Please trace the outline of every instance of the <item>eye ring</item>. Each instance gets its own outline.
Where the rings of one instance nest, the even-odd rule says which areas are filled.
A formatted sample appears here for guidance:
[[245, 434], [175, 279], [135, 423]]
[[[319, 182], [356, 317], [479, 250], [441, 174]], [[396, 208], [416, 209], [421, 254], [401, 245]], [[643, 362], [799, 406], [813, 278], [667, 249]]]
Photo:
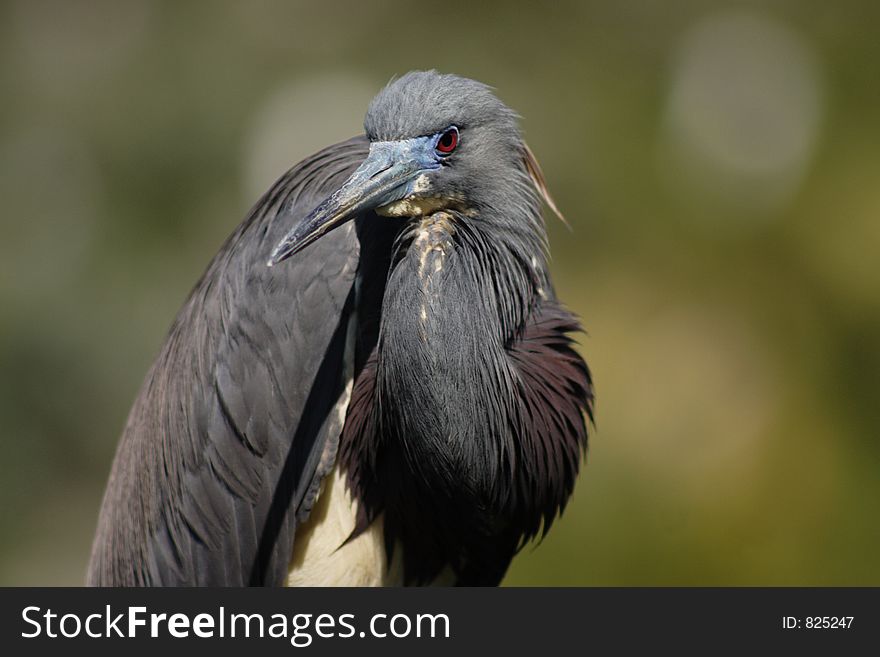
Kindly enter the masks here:
[[435, 151], [441, 156], [447, 156], [454, 152], [460, 142], [458, 127], [452, 126], [440, 135], [435, 145]]

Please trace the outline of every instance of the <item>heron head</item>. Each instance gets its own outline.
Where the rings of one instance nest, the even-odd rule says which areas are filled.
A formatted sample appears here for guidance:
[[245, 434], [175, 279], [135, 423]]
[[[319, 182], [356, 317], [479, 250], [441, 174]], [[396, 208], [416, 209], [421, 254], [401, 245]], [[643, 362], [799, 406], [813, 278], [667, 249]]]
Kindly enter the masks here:
[[487, 85], [465, 78], [428, 71], [409, 73], [391, 82], [371, 102], [365, 118], [365, 130], [370, 142], [369, 155], [347, 181], [292, 230], [275, 248], [269, 265], [274, 264], [295, 253], [336, 227], [366, 211], [393, 217], [419, 217], [447, 209], [456, 210], [464, 216], [479, 217], [485, 208], [528, 206], [532, 213], [539, 215], [538, 192], [544, 192], [539, 168], [521, 138], [515, 113], [496, 98]]

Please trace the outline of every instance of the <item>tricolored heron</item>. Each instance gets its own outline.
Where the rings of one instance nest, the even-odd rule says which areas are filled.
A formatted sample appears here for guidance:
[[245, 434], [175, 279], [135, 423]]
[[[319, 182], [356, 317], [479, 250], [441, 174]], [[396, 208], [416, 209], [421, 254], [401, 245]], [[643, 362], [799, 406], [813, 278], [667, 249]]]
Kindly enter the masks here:
[[365, 135], [328, 147], [292, 168], [263, 196], [218, 253], [180, 311], [132, 409], [120, 442], [101, 509], [87, 581], [96, 585], [498, 584], [519, 547], [548, 529], [571, 494], [587, 439], [585, 416], [591, 416], [593, 395], [589, 370], [572, 345], [579, 321], [559, 304], [549, 277], [542, 199], [555, 210], [537, 163], [521, 137], [516, 115], [479, 82], [432, 72], [412, 72], [390, 83], [373, 99], [365, 118]]

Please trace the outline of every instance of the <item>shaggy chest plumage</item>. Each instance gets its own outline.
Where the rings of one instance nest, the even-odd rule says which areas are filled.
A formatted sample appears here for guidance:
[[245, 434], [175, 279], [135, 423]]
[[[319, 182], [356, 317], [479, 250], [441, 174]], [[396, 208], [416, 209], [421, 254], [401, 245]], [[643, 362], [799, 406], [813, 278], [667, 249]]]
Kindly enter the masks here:
[[[508, 279], [493, 278], [496, 259], [516, 260], [512, 253], [465, 225], [453, 212], [442, 212], [415, 223], [398, 237], [385, 292], [377, 346], [356, 380], [340, 448], [340, 462], [355, 497], [361, 502], [355, 535], [369, 530], [381, 515], [388, 561], [400, 545], [405, 583], [428, 583], [448, 566], [461, 584], [497, 584], [522, 541], [546, 529], [570, 493], [586, 438], [583, 417], [589, 395], [589, 378], [585, 365], [573, 349], [567, 333], [578, 329], [573, 317], [538, 294], [544, 279], [529, 262], [507, 262]], [[526, 289], [532, 293], [516, 297], [513, 291]]]

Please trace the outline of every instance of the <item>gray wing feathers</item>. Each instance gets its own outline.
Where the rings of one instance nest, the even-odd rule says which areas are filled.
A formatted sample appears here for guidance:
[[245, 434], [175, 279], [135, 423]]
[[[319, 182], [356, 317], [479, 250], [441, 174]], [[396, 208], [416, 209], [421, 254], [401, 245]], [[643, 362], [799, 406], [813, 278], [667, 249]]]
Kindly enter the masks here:
[[332, 146], [294, 167], [267, 192], [216, 256], [180, 312], [134, 404], [120, 442], [103, 503], [87, 579], [92, 585], [235, 585], [283, 583], [298, 518], [307, 517], [319, 483], [335, 453], [341, 427], [332, 405], [346, 387], [352, 365], [349, 350], [353, 286], [360, 248], [352, 225], [342, 227], [291, 260], [271, 269], [265, 265], [272, 248], [290, 228], [338, 186], [365, 157], [368, 146], [363, 137]]

